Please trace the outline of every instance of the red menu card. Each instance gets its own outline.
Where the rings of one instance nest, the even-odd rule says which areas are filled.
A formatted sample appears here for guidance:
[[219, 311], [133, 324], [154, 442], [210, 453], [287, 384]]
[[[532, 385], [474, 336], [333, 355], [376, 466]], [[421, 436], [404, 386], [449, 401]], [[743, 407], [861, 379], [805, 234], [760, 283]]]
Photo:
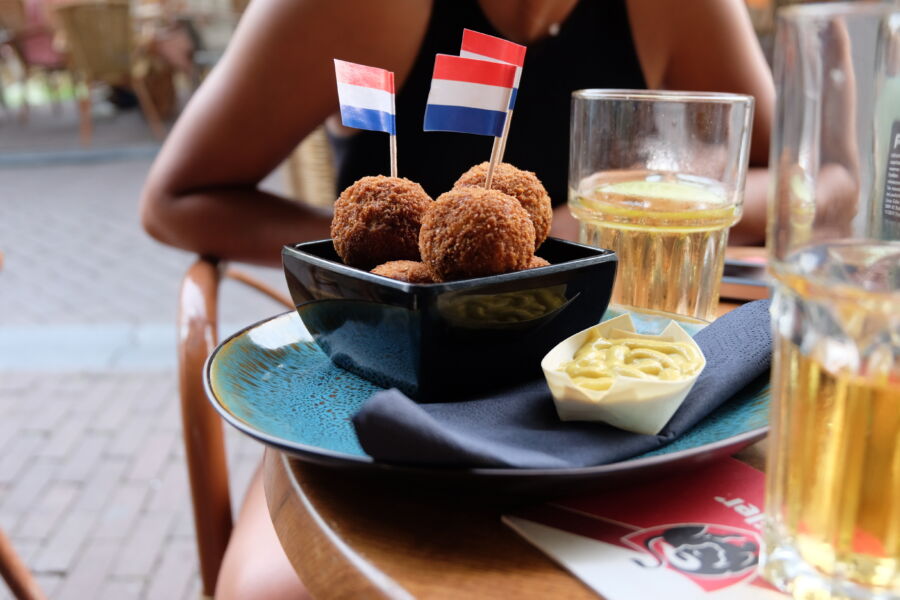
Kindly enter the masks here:
[[786, 597], [757, 576], [763, 515], [764, 474], [748, 465], [729, 458], [685, 474], [617, 490], [605, 491], [521, 510], [503, 517], [504, 522], [608, 600], [622, 600], [640, 598], [664, 598], [674, 600], [703, 598], [728, 599], [782, 599]]

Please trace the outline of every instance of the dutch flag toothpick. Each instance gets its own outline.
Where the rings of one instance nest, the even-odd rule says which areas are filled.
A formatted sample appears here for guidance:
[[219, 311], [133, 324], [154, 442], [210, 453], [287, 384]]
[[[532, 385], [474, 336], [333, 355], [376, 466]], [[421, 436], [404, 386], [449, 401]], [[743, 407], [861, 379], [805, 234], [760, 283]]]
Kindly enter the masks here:
[[443, 54], [437, 54], [430, 90], [427, 101], [424, 124], [424, 131], [451, 131], [499, 137], [502, 133], [516, 74], [516, 66]]
[[509, 111], [513, 110], [520, 81], [527, 47], [501, 38], [466, 29], [464, 29], [460, 53], [462, 57], [514, 65], [516, 69], [511, 100], [509, 106]]
[[514, 107], [523, 68], [525, 55], [527, 47], [501, 38], [481, 33], [464, 28], [460, 56], [470, 58], [515, 65], [516, 71], [513, 87], [503, 131], [497, 144], [496, 159], [498, 163], [502, 162], [508, 137]]
[[334, 62], [340, 111], [343, 125], [354, 128], [386, 132], [390, 134], [390, 147], [391, 177], [397, 177], [396, 156], [396, 122], [394, 73], [383, 69], [357, 64], [335, 59]]

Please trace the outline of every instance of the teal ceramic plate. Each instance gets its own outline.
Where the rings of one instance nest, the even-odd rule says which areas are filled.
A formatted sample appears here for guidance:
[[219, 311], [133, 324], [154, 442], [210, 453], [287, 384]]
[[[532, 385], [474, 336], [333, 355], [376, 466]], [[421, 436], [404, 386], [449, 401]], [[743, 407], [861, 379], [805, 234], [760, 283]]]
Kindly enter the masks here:
[[[521, 492], [563, 492], [580, 488], [612, 486], [695, 465], [730, 454], [766, 436], [769, 396], [767, 383], [762, 382], [729, 401], [678, 440], [653, 452], [622, 462], [594, 467], [571, 469], [429, 469], [391, 465], [373, 461], [359, 446], [350, 418], [379, 387], [334, 365], [313, 341], [296, 312], [292, 311], [252, 325], [223, 341], [206, 362], [206, 390], [216, 410], [234, 427], [266, 444], [304, 461], [372, 473], [397, 475], [440, 483]], [[638, 332], [658, 333], [670, 320], [663, 314], [632, 313]], [[704, 325], [700, 321], [680, 321], [692, 335]], [[622, 309], [610, 308], [604, 318], [620, 315]]]

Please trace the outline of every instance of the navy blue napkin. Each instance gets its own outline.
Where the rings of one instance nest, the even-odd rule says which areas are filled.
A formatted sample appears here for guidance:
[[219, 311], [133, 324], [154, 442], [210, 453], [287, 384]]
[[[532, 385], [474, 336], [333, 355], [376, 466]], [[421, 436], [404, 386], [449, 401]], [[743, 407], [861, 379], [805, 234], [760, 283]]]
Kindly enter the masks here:
[[417, 404], [395, 389], [375, 393], [352, 419], [363, 450], [378, 461], [400, 464], [457, 467], [559, 468], [595, 466], [619, 461], [650, 451], [677, 438], [763, 373], [768, 370], [772, 351], [768, 299], [746, 304], [716, 320], [694, 337], [707, 359], [707, 365], [682, 405], [658, 435], [646, 435], [624, 431], [602, 423], [559, 421], [550, 392], [542, 379], [486, 396], [476, 396], [464, 402]]

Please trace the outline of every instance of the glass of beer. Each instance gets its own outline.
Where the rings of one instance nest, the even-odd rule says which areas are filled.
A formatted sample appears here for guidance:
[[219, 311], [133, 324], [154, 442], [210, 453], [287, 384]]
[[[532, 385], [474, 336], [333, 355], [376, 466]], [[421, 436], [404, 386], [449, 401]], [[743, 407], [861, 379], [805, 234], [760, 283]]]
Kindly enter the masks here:
[[772, 584], [798, 598], [900, 599], [900, 183], [900, 9], [897, 5], [869, 3], [790, 6], [778, 15], [774, 71], [778, 96], [769, 165], [772, 172], [768, 218], [769, 270], [775, 285], [772, 309], [774, 344], [772, 383], [773, 403], [767, 473], [765, 548], [761, 571]]
[[569, 208], [580, 224], [580, 242], [617, 251], [619, 259], [613, 302], [642, 308], [671, 312], [708, 320], [715, 317], [729, 228], [740, 220], [754, 102], [751, 96], [717, 93], [588, 89], [572, 93], [569, 174]]

